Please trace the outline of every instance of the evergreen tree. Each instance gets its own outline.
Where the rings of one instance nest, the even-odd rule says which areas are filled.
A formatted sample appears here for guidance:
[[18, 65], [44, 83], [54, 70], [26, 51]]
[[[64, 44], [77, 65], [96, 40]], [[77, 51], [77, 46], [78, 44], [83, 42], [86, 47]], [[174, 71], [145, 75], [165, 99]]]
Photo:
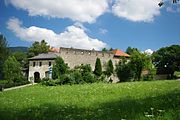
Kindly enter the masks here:
[[0, 80], [2, 77], [3, 71], [3, 67], [4, 61], [8, 58], [9, 54], [9, 51], [7, 47], [8, 46], [7, 43], [6, 39], [1, 33], [0, 35]]
[[107, 62], [105, 74], [109, 77], [113, 74], [114, 69], [113, 65], [112, 60], [110, 60]]
[[102, 68], [100, 59], [98, 58], [97, 57], [95, 65], [94, 74], [98, 76], [101, 76], [102, 72]]

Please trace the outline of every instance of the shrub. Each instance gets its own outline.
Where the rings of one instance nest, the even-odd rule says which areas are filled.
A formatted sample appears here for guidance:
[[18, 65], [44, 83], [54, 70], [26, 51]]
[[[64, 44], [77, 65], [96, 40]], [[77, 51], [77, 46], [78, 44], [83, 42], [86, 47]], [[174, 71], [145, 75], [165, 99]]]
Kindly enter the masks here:
[[62, 75], [62, 76], [60, 80], [60, 84], [62, 85], [67, 84], [75, 84], [76, 83], [75, 80], [74, 76], [73, 76], [70, 74], [66, 74]]
[[81, 75], [80, 71], [76, 70], [75, 69], [71, 75], [74, 77], [76, 85], [77, 84], [81, 84], [85, 83], [83, 79], [82, 74]]
[[84, 72], [83, 79], [86, 83], [94, 83], [95, 81], [94, 77], [92, 73], [86, 72], [85, 74]]
[[50, 86], [54, 86], [58, 85], [58, 84], [57, 80], [52, 80], [48, 78], [43, 78], [40, 83], [43, 85]]
[[122, 61], [118, 61], [120, 62], [116, 65], [116, 71], [115, 69], [118, 79], [119, 77], [120, 82], [123, 82], [130, 81], [131, 77], [132, 79], [133, 73], [130, 67], [129, 63], [127, 63], [126, 59], [122, 59]]

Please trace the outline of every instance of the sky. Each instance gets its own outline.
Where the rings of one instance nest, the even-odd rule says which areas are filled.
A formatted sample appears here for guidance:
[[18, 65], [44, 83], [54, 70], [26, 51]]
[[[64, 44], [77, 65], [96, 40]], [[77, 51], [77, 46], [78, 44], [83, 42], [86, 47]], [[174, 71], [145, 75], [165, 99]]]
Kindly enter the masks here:
[[117, 48], [125, 51], [128, 46], [137, 48], [142, 51], [155, 51], [162, 47], [169, 46], [175, 44], [180, 45], [180, 2], [176, 4], [172, 4], [169, 0], [164, 0], [165, 4], [161, 7], [157, 6], [160, 0], [52, 0], [54, 1], [46, 0], [0, 0], [0, 33], [6, 37], [9, 46], [31, 46], [33, 42], [45, 39], [48, 44], [54, 47], [70, 47], [82, 49], [93, 49], [100, 50], [103, 48], [111, 48], [115, 49]]

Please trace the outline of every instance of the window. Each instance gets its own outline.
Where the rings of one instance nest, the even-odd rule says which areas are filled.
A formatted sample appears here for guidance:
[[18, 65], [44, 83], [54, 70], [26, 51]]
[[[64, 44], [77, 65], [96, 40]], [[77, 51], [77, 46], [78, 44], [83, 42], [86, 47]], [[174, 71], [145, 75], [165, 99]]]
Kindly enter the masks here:
[[33, 62], [33, 67], [35, 67], [36, 62]]
[[51, 62], [49, 62], [49, 66], [51, 66]]
[[42, 62], [39, 62], [39, 66], [41, 67], [42, 66]]
[[49, 71], [46, 71], [45, 74], [45, 78], [49, 78]]
[[102, 53], [102, 57], [104, 57], [104, 53]]

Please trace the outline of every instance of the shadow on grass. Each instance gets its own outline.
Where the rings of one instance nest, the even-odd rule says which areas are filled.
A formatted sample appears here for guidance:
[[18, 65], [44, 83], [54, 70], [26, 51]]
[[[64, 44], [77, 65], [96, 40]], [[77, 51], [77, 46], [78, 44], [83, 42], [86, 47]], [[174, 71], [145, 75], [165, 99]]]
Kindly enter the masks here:
[[153, 119], [167, 119], [176, 120], [180, 118], [180, 91], [174, 91], [165, 95], [154, 97], [153, 96], [145, 99], [139, 99], [137, 100], [130, 97], [127, 97], [118, 101], [111, 102], [92, 106], [93, 107], [82, 108], [75, 106], [68, 105], [66, 106], [57, 105], [54, 103], [49, 103], [43, 104], [37, 107], [33, 107], [25, 109], [2, 109], [0, 106], [0, 120], [54, 120], [75, 119], [79, 120], [80, 119], [105, 120], [119, 120], [124, 119], [129, 120], [138, 119], [151, 119], [146, 117], [145, 118], [145, 112], [147, 112], [146, 114], [152, 114], [154, 115]]

